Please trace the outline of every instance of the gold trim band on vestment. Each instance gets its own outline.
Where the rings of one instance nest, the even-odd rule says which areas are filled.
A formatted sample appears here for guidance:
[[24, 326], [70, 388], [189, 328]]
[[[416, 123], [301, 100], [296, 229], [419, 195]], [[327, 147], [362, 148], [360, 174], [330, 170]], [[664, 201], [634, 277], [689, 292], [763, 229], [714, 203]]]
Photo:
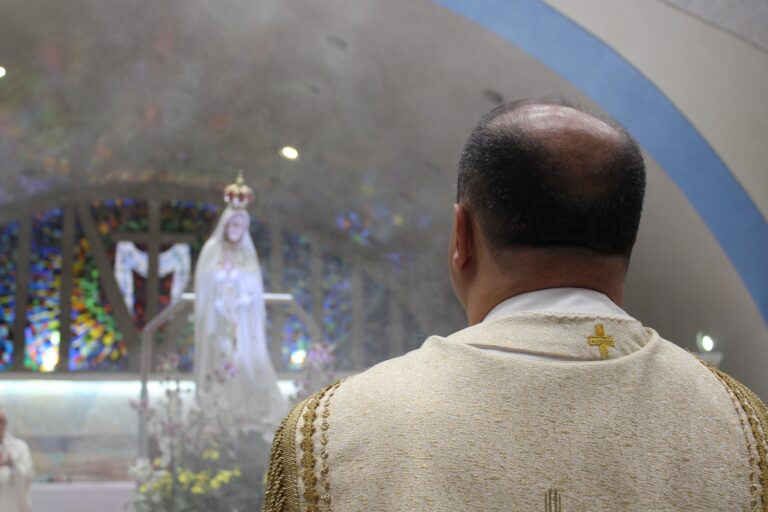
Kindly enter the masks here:
[[[758, 456], [756, 462], [760, 485], [760, 493], [756, 493], [754, 477], [751, 477], [750, 488], [751, 495], [758, 494], [762, 502], [762, 512], [768, 512], [768, 408], [756, 394], [736, 379], [717, 369], [705, 364], [705, 365], [732, 394], [738, 402], [738, 406], [746, 417], [749, 425], [749, 431], [744, 423], [738, 410], [739, 418], [746, 433], [750, 433], [755, 441], [755, 450]], [[747, 438], [747, 448], [750, 454], [750, 464], [754, 472], [755, 463], [751, 444]], [[756, 499], [752, 504], [754, 510], [756, 503]]]
[[263, 512], [300, 512], [300, 505], [298, 487], [296, 452], [295, 440], [298, 421], [307, 402], [305, 399], [291, 410], [290, 414], [285, 418], [276, 432], [271, 451], [269, 469], [267, 475]]
[[306, 409], [303, 416], [304, 421], [301, 430], [302, 438], [300, 442], [300, 446], [302, 450], [302, 456], [301, 460], [304, 490], [303, 496], [307, 508], [307, 512], [320, 512], [319, 505], [320, 496], [317, 492], [317, 479], [315, 475], [315, 462], [313, 436], [316, 430], [314, 424], [316, 417], [316, 410], [320, 404], [323, 396], [330, 390], [335, 390], [340, 383], [338, 382], [326, 387], [311, 397], [307, 400]]

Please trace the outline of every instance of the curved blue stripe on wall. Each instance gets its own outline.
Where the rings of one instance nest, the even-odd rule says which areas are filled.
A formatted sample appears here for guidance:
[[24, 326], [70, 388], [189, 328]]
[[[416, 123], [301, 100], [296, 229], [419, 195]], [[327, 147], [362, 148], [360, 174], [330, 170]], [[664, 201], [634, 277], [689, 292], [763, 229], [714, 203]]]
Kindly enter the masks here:
[[433, 0], [498, 34], [551, 68], [584, 92], [621, 123], [655, 159], [682, 191], [713, 233], [741, 276], [764, 319], [768, 324], [768, 224], [751, 199], [719, 157], [698, 132], [660, 91], [636, 69], [609, 47], [569, 19], [539, 0]]

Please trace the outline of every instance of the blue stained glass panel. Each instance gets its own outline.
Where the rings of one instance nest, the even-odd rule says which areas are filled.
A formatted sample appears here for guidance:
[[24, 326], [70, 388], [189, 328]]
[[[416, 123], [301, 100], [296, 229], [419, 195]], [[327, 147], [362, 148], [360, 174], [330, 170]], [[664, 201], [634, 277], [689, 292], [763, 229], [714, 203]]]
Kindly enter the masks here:
[[388, 358], [391, 333], [388, 328], [389, 322], [389, 308], [390, 294], [388, 288], [378, 281], [363, 273], [363, 281], [365, 324], [363, 346], [365, 354], [365, 364], [370, 367]]
[[30, 272], [28, 284], [27, 321], [25, 332], [25, 351], [24, 366], [33, 370], [46, 372], [54, 370], [59, 358], [60, 333], [59, 328], [62, 251], [62, 226], [63, 214], [61, 209], [54, 209], [47, 212], [36, 214], [33, 219], [30, 258]]
[[283, 231], [283, 248], [284, 284], [290, 293], [294, 295], [297, 301], [308, 313], [312, 313], [312, 295], [310, 286], [311, 274], [311, 247], [307, 238], [297, 233]]
[[[293, 294], [298, 304], [311, 315], [312, 309], [312, 295], [310, 287], [311, 277], [311, 248], [308, 240], [300, 234], [291, 232], [282, 232], [283, 249], [284, 285], [289, 293]], [[282, 368], [286, 370], [295, 371], [302, 369], [308, 351], [311, 339], [303, 323], [293, 315], [289, 315], [283, 326], [283, 343], [281, 349]]]
[[13, 328], [15, 320], [16, 294], [16, 261], [18, 246], [18, 222], [0, 226], [0, 371], [8, 369], [12, 366], [13, 348]]
[[325, 339], [335, 346], [335, 352], [337, 369], [348, 369], [351, 365], [348, 348], [351, 336], [352, 314], [351, 283], [351, 265], [336, 254], [323, 253], [323, 313], [322, 328]]

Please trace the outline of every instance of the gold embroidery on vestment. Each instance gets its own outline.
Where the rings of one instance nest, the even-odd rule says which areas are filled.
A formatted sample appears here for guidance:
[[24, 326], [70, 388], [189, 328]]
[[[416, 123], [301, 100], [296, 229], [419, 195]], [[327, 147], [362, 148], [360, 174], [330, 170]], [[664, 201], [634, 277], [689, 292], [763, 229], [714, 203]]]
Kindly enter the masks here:
[[327, 512], [332, 512], [331, 502], [332, 500], [330, 492], [331, 487], [328, 478], [329, 469], [328, 458], [329, 458], [328, 447], [329, 436], [328, 431], [330, 426], [327, 420], [330, 416], [330, 412], [329, 408], [331, 399], [334, 395], [341, 382], [335, 384], [328, 390], [327, 395], [323, 400], [323, 409], [321, 415], [323, 419], [321, 426], [321, 434], [320, 438], [321, 456], [320, 485], [324, 492], [320, 497], [320, 500], [325, 503]]
[[314, 421], [316, 417], [315, 411], [319, 403], [319, 399], [316, 394], [308, 401], [305, 412], [303, 416], [302, 437], [300, 444], [302, 451], [301, 466], [302, 464], [302, 477], [304, 485], [304, 491], [303, 495], [307, 506], [307, 512], [318, 512], [317, 504], [318, 498], [315, 488], [316, 480], [314, 472], [315, 460], [313, 450], [312, 436], [315, 432]]
[[[321, 499], [330, 507], [329, 485], [327, 479], [327, 450], [325, 446], [321, 449], [322, 468], [320, 484], [324, 491], [321, 497], [316, 490], [318, 482], [315, 473], [315, 461], [313, 437], [316, 431], [314, 423], [317, 417], [316, 411], [326, 393], [330, 393], [323, 405], [321, 416], [325, 418], [329, 417], [328, 406], [330, 398], [341, 383], [340, 381], [325, 388], [308, 399], [303, 417], [304, 421], [302, 428], [300, 446], [302, 450], [301, 462], [302, 468], [302, 480], [304, 484], [304, 491], [303, 495], [307, 508], [307, 512], [320, 512], [319, 503]], [[321, 425], [321, 431], [327, 438], [328, 422], [324, 419]]]
[[746, 418], [749, 424], [749, 431], [743, 421], [739, 410], [737, 410], [743, 429], [747, 435], [747, 448], [750, 454], [750, 465], [754, 474], [755, 462], [752, 452], [752, 445], [747, 434], [751, 433], [755, 443], [755, 449], [757, 453], [757, 469], [759, 473], [759, 480], [762, 492], [757, 493], [755, 477], [751, 474], [750, 491], [753, 496], [752, 507], [756, 509], [757, 501], [755, 495], [759, 496], [762, 502], [762, 512], [768, 512], [768, 409], [758, 396], [736, 379], [702, 362], [711, 371], [730, 392], [738, 402], [738, 406]]
[[292, 410], [276, 431], [271, 450], [263, 508], [263, 512], [299, 512], [298, 476], [295, 443], [297, 422], [307, 401], [303, 401]]
[[614, 337], [605, 335], [605, 330], [603, 324], [596, 324], [594, 328], [595, 334], [594, 336], [588, 336], [587, 339], [589, 345], [598, 347], [601, 358], [605, 359], [609, 357], [608, 348], [613, 348], [615, 345]]
[[545, 492], [545, 512], [561, 512], [562, 508], [562, 498], [558, 489], [550, 489]]

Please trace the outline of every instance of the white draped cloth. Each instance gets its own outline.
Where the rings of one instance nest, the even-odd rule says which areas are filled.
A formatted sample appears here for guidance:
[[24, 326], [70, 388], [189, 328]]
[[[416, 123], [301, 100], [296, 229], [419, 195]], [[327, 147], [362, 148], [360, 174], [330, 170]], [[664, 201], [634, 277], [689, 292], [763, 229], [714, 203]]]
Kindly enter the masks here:
[[2, 446], [0, 446], [0, 458], [10, 458], [12, 462], [12, 467], [5, 465], [0, 466], [0, 512], [31, 512], [31, 506], [29, 498], [29, 489], [34, 472], [30, 451], [26, 443], [6, 432], [2, 440]]
[[[124, 241], [119, 241], [116, 246], [115, 267], [114, 271], [115, 277], [122, 292], [129, 311], [134, 311], [134, 272], [145, 279], [148, 275], [149, 269], [149, 257], [147, 253], [138, 249], [134, 242]], [[172, 304], [179, 299], [189, 283], [191, 264], [191, 252], [189, 244], [178, 243], [173, 245], [167, 250], [160, 253], [158, 274], [161, 279], [172, 274], [172, 280], [170, 293]]]
[[248, 225], [249, 217], [244, 210], [227, 207], [223, 213], [212, 235], [203, 247], [195, 272], [195, 378], [198, 391], [208, 388], [213, 378], [223, 380], [220, 390], [234, 417], [242, 424], [252, 426], [276, 426], [288, 410], [288, 404], [279, 389], [266, 341], [266, 317], [262, 275], [255, 248], [247, 228], [238, 243], [229, 242], [226, 235], [228, 222], [236, 215], [242, 215]]

